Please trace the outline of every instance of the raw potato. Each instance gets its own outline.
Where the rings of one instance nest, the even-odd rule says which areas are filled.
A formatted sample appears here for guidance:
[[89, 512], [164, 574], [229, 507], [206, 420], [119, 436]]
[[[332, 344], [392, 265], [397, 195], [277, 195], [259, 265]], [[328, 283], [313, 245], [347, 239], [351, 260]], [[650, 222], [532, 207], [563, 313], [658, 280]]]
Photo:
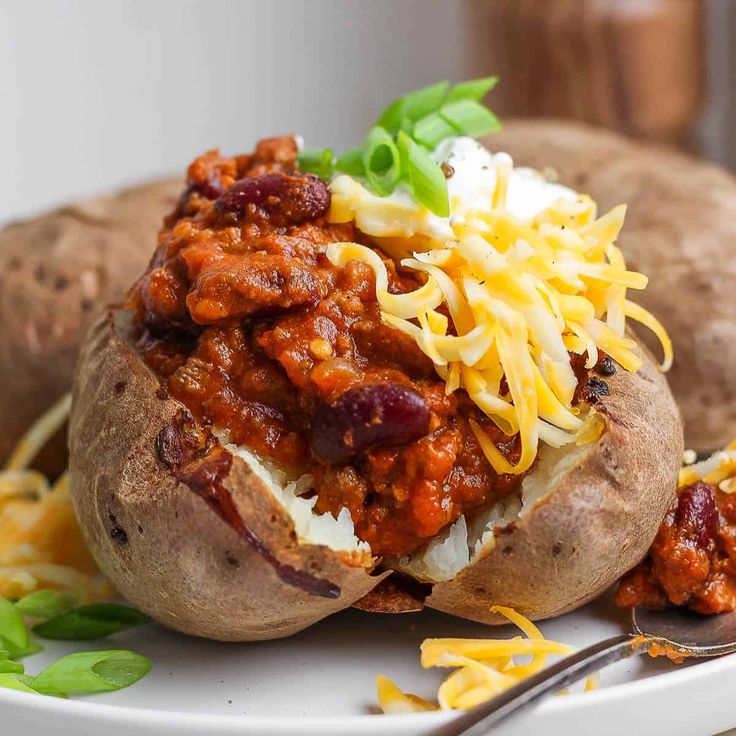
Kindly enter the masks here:
[[[125, 313], [111, 311], [100, 318], [85, 340], [77, 370], [70, 433], [72, 494], [81, 525], [98, 565], [127, 599], [165, 625], [187, 633], [224, 640], [256, 640], [288, 636], [361, 599], [382, 580], [324, 546], [298, 545], [290, 518], [248, 467], [221, 447], [200, 451], [206, 432], [187, 419], [183, 406], [167, 397], [158, 380], [125, 340]], [[536, 619], [568, 611], [597, 595], [643, 557], [674, 494], [682, 448], [680, 419], [667, 385], [649, 359], [639, 375], [619, 371], [609, 381], [612, 395], [596, 404], [608, 426], [599, 442], [583, 451], [581, 459], [533, 512], [498, 538], [495, 551], [450, 582], [436, 585], [426, 604], [459, 616], [490, 621], [488, 609], [492, 603], [510, 605]], [[286, 582], [242, 530], [253, 532], [280, 563], [338, 587], [341, 593], [335, 599], [312, 594]], [[240, 534], [203, 499], [216, 497], [223, 487], [234, 501]]]
[[[0, 375], [4, 376], [0, 400], [0, 465], [28, 426], [71, 386], [75, 358], [84, 333], [101, 304], [121, 300], [124, 291], [143, 270], [155, 247], [155, 235], [164, 215], [172, 209], [181, 189], [181, 183], [174, 179], [139, 186], [110, 197], [70, 205], [33, 219], [10, 225], [0, 231]], [[66, 451], [62, 437], [43, 458], [42, 467], [54, 476], [66, 465]]]
[[[215, 639], [244, 641], [277, 638], [293, 634], [360, 599], [382, 579], [362, 567], [345, 564], [339, 555], [323, 545], [298, 545], [291, 520], [244, 461], [219, 448], [218, 460], [196, 460], [187, 450], [188, 433], [181, 426], [182, 406], [162, 393], [157, 377], [146, 367], [123, 338], [126, 324], [109, 311], [93, 325], [82, 348], [73, 392], [74, 406], [70, 427], [70, 464], [73, 500], [86, 540], [99, 566], [125, 598], [163, 624], [183, 632]], [[331, 584], [340, 590], [336, 598], [313, 595], [282, 580], [264, 554], [213, 511], [193, 487], [209, 493], [220, 484], [230, 493], [245, 529], [254, 534], [274, 556], [282, 569], [287, 566], [314, 578], [317, 584]], [[189, 485], [176, 479], [186, 474]]]
[[[732, 254], [736, 239], [736, 178], [721, 168], [675, 152], [640, 144], [608, 131], [571, 122], [522, 120], [505, 123], [503, 130], [484, 141], [491, 150], [510, 151], [517, 165], [556, 169], [560, 181], [597, 199], [601, 213], [616, 204], [629, 203], [626, 223], [618, 241], [631, 267], [652, 277], [646, 291], [632, 294], [633, 299], [652, 311], [664, 324], [674, 341], [675, 363], [667, 378], [684, 417], [686, 446], [708, 451], [727, 444], [736, 434], [736, 260]], [[655, 350], [646, 329], [642, 328], [639, 335]]]
[[[495, 548], [487, 557], [466, 568], [452, 580], [435, 586], [425, 605], [458, 616], [489, 623], [507, 623], [505, 618], [489, 613], [489, 604], [509, 606], [536, 620], [556, 616], [578, 607], [598, 596], [644, 557], [673, 498], [683, 449], [680, 417], [665, 380], [649, 358], [636, 375], [619, 368], [614, 376], [606, 378], [611, 394], [600, 398], [596, 408], [605, 416], [608, 426], [598, 442], [584, 448], [572, 466], [566, 468], [548, 494], [526, 515], [496, 536]], [[545, 463], [542, 453], [538, 467]]]

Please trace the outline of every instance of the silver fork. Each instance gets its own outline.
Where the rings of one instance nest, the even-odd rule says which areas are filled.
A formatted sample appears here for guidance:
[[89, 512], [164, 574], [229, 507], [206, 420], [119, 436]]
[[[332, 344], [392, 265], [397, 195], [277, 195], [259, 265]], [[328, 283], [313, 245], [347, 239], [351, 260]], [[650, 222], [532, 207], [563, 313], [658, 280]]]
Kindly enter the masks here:
[[677, 607], [661, 610], [633, 609], [631, 615], [632, 631], [606, 640], [586, 648], [558, 662], [434, 731], [432, 736], [487, 736], [492, 726], [506, 717], [546, 695], [557, 691], [608, 665], [633, 655], [645, 653], [653, 646], [663, 647], [687, 657], [712, 657], [736, 652], [736, 613], [705, 617]]

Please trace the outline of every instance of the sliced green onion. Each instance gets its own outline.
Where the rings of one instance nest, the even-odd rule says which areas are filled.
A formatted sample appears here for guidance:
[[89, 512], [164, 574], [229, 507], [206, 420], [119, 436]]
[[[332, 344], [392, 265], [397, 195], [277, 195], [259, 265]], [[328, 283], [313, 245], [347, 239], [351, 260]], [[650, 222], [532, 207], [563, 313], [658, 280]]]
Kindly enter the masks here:
[[55, 662], [33, 679], [33, 688], [39, 692], [47, 694], [87, 694], [117, 690], [130, 686], [146, 675], [151, 669], [150, 660], [144, 656], [125, 650], [106, 650], [102, 651], [81, 652], [65, 656]]
[[313, 173], [326, 181], [331, 177], [333, 169], [333, 153], [331, 149], [327, 148], [308, 148], [301, 150], [298, 154], [297, 158], [300, 170], [306, 173]]
[[438, 109], [446, 99], [449, 88], [449, 84], [446, 80], [428, 86], [410, 93], [404, 97], [403, 116], [415, 121], [420, 118]]
[[391, 132], [395, 132], [400, 128], [403, 117], [402, 110], [404, 103], [404, 97], [395, 100], [381, 113], [374, 124], [381, 127]]
[[33, 629], [34, 633], [46, 639], [61, 640], [89, 640], [104, 637], [134, 627], [148, 623], [150, 619], [144, 614], [132, 608], [118, 604], [102, 603], [84, 606], [67, 612], [37, 625]]
[[367, 179], [367, 187], [376, 194], [383, 197], [390, 195], [401, 180], [407, 181], [415, 199], [437, 215], [449, 216], [449, 204], [446, 179], [440, 166], [429, 154], [427, 149], [434, 150], [443, 140], [458, 135], [478, 137], [500, 129], [500, 123], [494, 114], [480, 102], [497, 83], [497, 77], [484, 77], [459, 83], [451, 87], [446, 80], [414, 91], [393, 101], [381, 114], [360, 148], [351, 149], [334, 161], [330, 149], [308, 149], [301, 152], [299, 158], [302, 170], [316, 172], [325, 179], [335, 170], [349, 175]]
[[362, 159], [366, 178], [370, 189], [380, 196], [387, 196], [392, 193], [401, 178], [401, 157], [398, 149], [392, 137], [384, 128], [377, 126], [370, 130], [365, 140], [362, 151]]
[[7, 652], [7, 657], [10, 659], [17, 659], [35, 654], [43, 651], [43, 647], [34, 642], [29, 640], [26, 646], [22, 647], [17, 646], [8, 640], [0, 636], [0, 648]]
[[48, 590], [42, 590], [29, 594], [15, 603], [15, 607], [23, 614], [35, 618], [49, 618], [57, 616], [70, 610], [78, 604], [78, 599], [71, 594]]
[[22, 674], [12, 673], [0, 673], [0, 688], [3, 688], [17, 690], [23, 692], [35, 693], [38, 692], [28, 684], [31, 680]]
[[8, 600], [0, 597], [0, 637], [4, 642], [8, 642], [13, 647], [7, 647], [3, 644], [2, 648], [11, 651], [11, 648], [15, 648], [22, 649], [28, 646], [29, 640], [21, 611], [17, 609], [15, 605]]
[[107, 657], [93, 667], [93, 672], [118, 689], [124, 688], [133, 684], [150, 672], [152, 665], [148, 658], [135, 652], [122, 650], [114, 656]]
[[446, 102], [451, 102], [466, 99], [480, 101], [495, 87], [498, 81], [498, 77], [494, 76], [490, 76], [461, 82], [452, 87], [447, 96]]
[[474, 137], [485, 135], [501, 128], [500, 123], [494, 113], [476, 101], [470, 100], [460, 100], [443, 105], [439, 113], [459, 134]]
[[0, 673], [15, 673], [20, 674], [24, 673], [24, 667], [21, 663], [8, 659], [0, 659]]
[[414, 128], [414, 121], [408, 117], [404, 117], [401, 122], [399, 129], [403, 131], [411, 136]]
[[403, 120], [407, 118], [413, 122], [439, 109], [447, 97], [450, 84], [446, 81], [442, 81], [409, 93], [391, 103], [378, 118], [375, 125], [383, 128], [391, 133], [396, 133], [401, 129]]
[[458, 134], [455, 128], [436, 111], [418, 120], [414, 126], [412, 136], [415, 140], [431, 150], [435, 149], [439, 143], [447, 138], [452, 137]]
[[363, 161], [363, 152], [361, 147], [356, 147], [349, 150], [337, 159], [335, 166], [336, 170], [352, 176], [364, 176], [365, 172]]
[[449, 215], [449, 202], [446, 179], [440, 167], [425, 149], [420, 146], [403, 131], [398, 134], [397, 142], [402, 156], [402, 165], [406, 179], [413, 193], [415, 199], [436, 215], [445, 217]]

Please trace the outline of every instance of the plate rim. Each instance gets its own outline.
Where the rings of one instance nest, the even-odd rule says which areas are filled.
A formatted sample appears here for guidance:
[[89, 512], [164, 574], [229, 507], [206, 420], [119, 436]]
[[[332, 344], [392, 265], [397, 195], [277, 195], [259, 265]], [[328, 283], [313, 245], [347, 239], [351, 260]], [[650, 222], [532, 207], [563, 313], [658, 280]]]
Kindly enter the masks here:
[[[46, 712], [51, 716], [64, 714], [154, 725], [160, 721], [170, 728], [185, 724], [189, 728], [200, 724], [212, 732], [232, 733], [233, 725], [273, 730], [275, 734], [281, 728], [290, 728], [307, 723], [312, 726], [323, 724], [331, 726], [340, 725], [361, 729], [368, 724], [376, 725], [377, 715], [388, 726], [429, 725], [451, 719], [458, 711], [438, 711], [419, 713], [397, 714], [362, 713], [335, 715], [300, 715], [274, 716], [214, 713], [157, 709], [98, 702], [82, 699], [57, 699], [49, 696], [0, 688], [0, 706], [12, 706]], [[640, 680], [615, 684], [593, 691], [569, 694], [563, 697], [545, 699], [536, 707], [542, 715], [547, 712], [551, 714], [582, 707], [590, 708], [607, 701], [626, 699], [632, 695], [645, 696], [655, 690], [676, 685], [688, 680], [716, 676], [736, 665], [736, 653], [683, 666], [673, 663], [674, 671], [655, 674]]]

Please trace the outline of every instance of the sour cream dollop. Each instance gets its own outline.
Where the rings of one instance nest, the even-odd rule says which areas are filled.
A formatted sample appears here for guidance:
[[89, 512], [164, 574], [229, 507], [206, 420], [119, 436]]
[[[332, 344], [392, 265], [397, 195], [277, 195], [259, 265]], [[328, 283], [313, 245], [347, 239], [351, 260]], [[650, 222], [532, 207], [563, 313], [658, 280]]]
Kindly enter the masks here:
[[504, 168], [510, 171], [506, 204], [506, 211], [520, 219], [528, 222], [558, 199], [575, 200], [578, 195], [573, 190], [545, 179], [540, 172], [529, 168], [514, 168], [512, 156], [505, 152], [492, 153], [479, 142], [469, 137], [457, 137], [444, 140], [432, 154], [437, 163], [446, 163], [453, 171], [447, 182], [452, 216], [460, 216], [469, 210], [490, 211], [492, 196], [496, 186], [498, 169]]

